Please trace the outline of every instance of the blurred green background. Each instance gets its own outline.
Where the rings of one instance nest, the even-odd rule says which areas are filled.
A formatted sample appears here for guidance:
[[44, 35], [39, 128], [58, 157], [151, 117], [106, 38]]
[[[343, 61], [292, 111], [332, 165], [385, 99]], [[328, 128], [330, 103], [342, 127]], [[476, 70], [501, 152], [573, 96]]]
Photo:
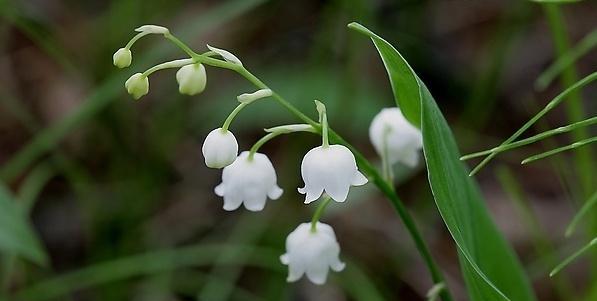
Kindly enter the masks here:
[[[233, 0], [209, 1], [118, 1], [0, 0], [0, 178], [19, 201], [30, 207], [30, 217], [49, 257], [49, 264], [43, 267], [3, 254], [3, 291], [20, 300], [423, 300], [432, 282], [393, 208], [372, 185], [353, 189], [347, 203], [332, 204], [322, 220], [334, 227], [348, 267], [343, 273], [333, 273], [326, 286], [315, 286], [305, 280], [287, 285], [285, 268], [278, 260], [287, 234], [310, 217], [314, 206], [304, 206], [296, 188], [302, 185], [299, 166], [304, 153], [320, 142], [316, 135], [300, 134], [278, 138], [262, 149], [273, 161], [284, 195], [278, 201], [269, 201], [263, 212], [225, 212], [213, 189], [220, 181], [221, 171], [206, 168], [200, 150], [205, 134], [220, 125], [236, 104], [236, 96], [254, 89], [234, 73], [209, 67], [207, 91], [195, 97], [180, 96], [172, 69], [152, 75], [150, 94], [135, 102], [122, 87], [128, 76], [164, 61], [183, 57], [179, 50], [160, 37], [145, 37], [133, 47], [133, 66], [122, 71], [112, 66], [112, 53], [130, 40], [134, 28], [144, 24], [164, 25], [198, 51], [204, 51], [206, 43], [229, 50], [239, 56], [246, 67], [305, 112], [316, 117], [312, 99], [326, 101], [331, 126], [377, 163], [378, 159], [367, 137], [369, 122], [380, 109], [394, 104], [384, 67], [370, 42], [345, 27], [352, 20], [366, 25], [397, 46], [430, 89], [455, 132], [463, 154], [498, 144], [565, 87], [556, 82], [543, 91], [534, 89], [535, 79], [555, 60], [556, 53], [545, 7], [533, 2], [492, 0], [392, 1], [388, 0], [300, 1]], [[567, 283], [547, 278], [554, 255], [561, 258], [587, 239], [583, 235], [564, 241], [563, 230], [585, 195], [570, 174], [571, 154], [521, 168], [518, 164], [525, 156], [571, 141], [566, 136], [503, 155], [477, 176], [497, 224], [519, 253], [540, 300], [566, 300], [562, 291], [583, 291], [590, 287], [589, 273], [597, 273], [582, 259], [564, 272]], [[437, 211], [422, 167], [410, 172], [398, 166], [397, 190], [408, 205], [459, 301], [467, 299], [453, 243]], [[262, 128], [298, 121], [272, 101], [261, 101], [245, 109], [231, 125], [242, 149], [248, 149], [263, 133]], [[558, 7], [572, 45], [597, 27], [597, 2], [587, 1]], [[597, 61], [594, 51], [575, 63], [579, 75], [594, 71]], [[566, 113], [561, 107], [543, 123], [544, 129], [569, 123]], [[596, 112], [596, 86], [585, 88], [585, 111]]]

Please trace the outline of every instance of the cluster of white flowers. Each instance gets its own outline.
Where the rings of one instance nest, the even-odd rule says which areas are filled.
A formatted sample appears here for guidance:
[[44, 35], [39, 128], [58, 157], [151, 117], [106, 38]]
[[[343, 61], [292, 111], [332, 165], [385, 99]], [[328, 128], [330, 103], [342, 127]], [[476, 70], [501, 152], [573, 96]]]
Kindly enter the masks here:
[[[210, 168], [222, 169], [222, 183], [214, 187], [215, 194], [223, 198], [223, 209], [228, 211], [237, 210], [242, 204], [248, 211], [262, 211], [268, 199], [277, 200], [284, 192], [277, 184], [276, 172], [270, 159], [264, 154], [257, 152], [260, 146], [277, 135], [303, 131], [321, 133], [323, 143], [305, 154], [301, 164], [301, 174], [305, 187], [298, 188], [298, 192], [305, 195], [305, 205], [322, 198], [319, 207], [310, 223], [303, 223], [287, 236], [286, 253], [279, 258], [289, 269], [288, 282], [296, 281], [306, 274], [308, 279], [317, 284], [325, 283], [330, 268], [335, 271], [342, 271], [346, 265], [339, 260], [340, 247], [332, 227], [317, 220], [330, 200], [341, 203], [346, 201], [351, 186], [365, 185], [369, 181], [358, 169], [354, 154], [345, 145], [329, 144], [328, 135], [327, 113], [324, 104], [315, 100], [319, 116], [319, 125], [298, 124], [281, 126], [265, 130], [267, 134], [248, 151], [239, 152], [237, 139], [229, 129], [232, 120], [243, 108], [257, 100], [273, 96], [273, 92], [267, 88], [237, 96], [239, 104], [230, 114], [221, 127], [212, 130], [205, 139], [202, 148], [206, 166]], [[370, 138], [376, 150], [388, 165], [398, 162], [414, 167], [417, 163], [422, 140], [420, 131], [406, 120], [398, 108], [388, 108], [381, 111], [374, 119], [370, 128]], [[191, 58], [172, 61], [155, 66], [142, 73], [135, 73], [125, 83], [125, 88], [133, 98], [138, 99], [149, 92], [148, 74], [166, 68], [180, 68], [175, 74], [180, 94], [195, 95], [205, 90], [207, 82], [206, 70], [201, 60], [213, 55], [219, 56], [224, 60], [217, 60], [218, 64], [226, 64], [230, 68], [244, 68], [241, 61], [230, 52], [207, 45], [209, 50], [204, 56], [196, 54], [185, 47]], [[113, 56], [113, 64], [120, 68], [128, 67], [132, 61], [131, 45], [141, 37], [150, 34], [162, 35], [176, 43], [181, 43], [164, 26], [146, 25], [135, 29], [139, 33], [124, 47], [117, 50]]]

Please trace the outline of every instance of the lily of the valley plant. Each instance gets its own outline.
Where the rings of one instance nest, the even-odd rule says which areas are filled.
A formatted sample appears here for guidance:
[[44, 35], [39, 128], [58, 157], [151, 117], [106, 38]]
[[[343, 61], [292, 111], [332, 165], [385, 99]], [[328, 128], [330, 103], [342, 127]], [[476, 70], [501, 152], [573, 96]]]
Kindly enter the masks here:
[[[141, 73], [135, 73], [125, 83], [126, 90], [136, 100], [149, 93], [149, 76], [158, 70], [174, 68], [180, 94], [196, 95], [205, 90], [207, 83], [207, 66], [235, 71], [257, 87], [256, 91], [242, 94], [237, 97], [239, 104], [218, 127], [208, 133], [203, 144], [202, 150], [206, 167], [222, 169], [222, 182], [214, 188], [215, 194], [223, 198], [223, 209], [229, 211], [243, 207], [251, 211], [262, 211], [268, 199], [275, 200], [282, 195], [283, 189], [278, 186], [275, 168], [268, 156], [258, 151], [263, 144], [280, 135], [301, 132], [308, 132], [321, 135], [321, 145], [315, 146], [305, 154], [300, 166], [304, 187], [298, 188], [298, 193], [303, 194], [305, 205], [317, 201], [318, 206], [310, 222], [300, 224], [286, 239], [286, 253], [279, 258], [289, 269], [287, 280], [291, 282], [298, 280], [304, 275], [315, 284], [324, 284], [330, 269], [339, 273], [346, 266], [340, 258], [340, 245], [331, 226], [319, 221], [327, 206], [333, 201], [340, 203], [346, 202], [351, 187], [364, 185], [371, 179], [377, 186], [386, 185], [385, 193], [394, 193], [391, 184], [391, 170], [393, 164], [400, 163], [408, 167], [417, 166], [422, 146], [422, 139], [420, 130], [408, 122], [397, 107], [383, 109], [374, 119], [370, 128], [370, 140], [382, 159], [384, 177], [350, 145], [328, 127], [326, 107], [322, 102], [315, 100], [318, 117], [317, 121], [308, 117], [271, 89], [246, 69], [238, 57], [228, 51], [207, 45], [207, 50], [199, 55], [173, 35], [167, 28], [154, 25], [145, 25], [136, 29], [137, 33], [126, 46], [117, 50], [113, 56], [113, 64], [120, 68], [128, 67], [132, 61], [131, 48], [137, 40], [146, 35], [161, 35], [182, 49], [187, 57], [159, 64]], [[232, 121], [247, 106], [261, 99], [273, 99], [305, 123], [283, 125], [266, 129], [266, 134], [249, 149], [239, 153], [237, 139], [231, 130]], [[427, 258], [427, 264], [437, 284], [441, 284], [441, 275], [432, 259]], [[414, 237], [421, 238], [415, 227], [408, 229]], [[299, 200], [299, 196], [295, 191], [291, 198]], [[366, 171], [364, 176], [359, 167]], [[427, 249], [423, 243], [420, 248]]]

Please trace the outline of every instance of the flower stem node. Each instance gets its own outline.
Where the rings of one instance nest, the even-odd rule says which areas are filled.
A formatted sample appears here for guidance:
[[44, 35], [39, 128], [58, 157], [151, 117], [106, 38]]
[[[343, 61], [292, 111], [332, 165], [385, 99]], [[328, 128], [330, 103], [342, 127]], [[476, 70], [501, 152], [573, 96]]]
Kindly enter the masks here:
[[134, 99], [138, 99], [145, 95], [149, 92], [149, 84], [148, 77], [140, 73], [134, 73], [125, 83], [125, 87], [128, 93], [133, 96]]
[[269, 97], [273, 95], [273, 93], [271, 89], [261, 89], [251, 93], [245, 93], [238, 96], [237, 95], [237, 99], [240, 103], [244, 103], [248, 104], [253, 102], [262, 98]]
[[238, 151], [238, 144], [236, 138], [230, 131], [218, 128], [211, 131], [207, 136], [202, 147], [202, 151], [205, 161], [206, 166], [210, 168], [223, 168], [233, 163], [237, 157]]
[[224, 198], [224, 204], [223, 209], [229, 211], [236, 210], [243, 203], [245, 208], [251, 211], [262, 211], [268, 197], [273, 200], [277, 199], [282, 195], [283, 191], [277, 184], [277, 177], [273, 165], [266, 155], [259, 153], [254, 153], [251, 159], [248, 151], [244, 151], [238, 156], [234, 162], [224, 168], [222, 176], [222, 183], [215, 187], [215, 193]]
[[366, 184], [368, 180], [362, 173], [358, 171], [354, 155], [349, 149], [342, 145], [331, 145], [327, 146], [320, 146], [312, 149], [304, 156], [301, 166], [301, 172], [305, 187], [298, 189], [299, 193], [306, 194], [305, 205], [319, 199], [324, 191], [333, 199], [337, 202], [343, 202], [346, 200], [350, 186], [358, 186]]
[[144, 33], [149, 34], [167, 34], [169, 33], [169, 29], [165, 27], [156, 25], [144, 25], [135, 29], [136, 32]]
[[130, 50], [124, 47], [119, 49], [113, 54], [113, 65], [119, 68], [125, 68], [131, 65], [132, 59], [132, 54]]
[[236, 64], [240, 66], [243, 66], [242, 62], [233, 54], [226, 50], [218, 48], [211, 46], [208, 43], [207, 47], [209, 50], [221, 56], [225, 61]]
[[409, 167], [414, 167], [418, 164], [420, 151], [423, 146], [423, 141], [421, 131], [406, 120], [399, 108], [395, 107], [391, 108], [384, 108], [375, 116], [370, 126], [369, 131], [370, 140], [378, 154], [392, 164], [399, 162]]
[[323, 223], [317, 222], [316, 227], [316, 231], [311, 231], [311, 223], [303, 223], [288, 235], [286, 242], [286, 253], [279, 258], [283, 264], [288, 265], [289, 271], [287, 282], [293, 282], [298, 280], [305, 274], [310, 281], [319, 285], [326, 283], [328, 273], [330, 268], [334, 271], [339, 272], [345, 268], [345, 263], [339, 260], [340, 247], [337, 241], [334, 231], [331, 226]]
[[204, 66], [199, 63], [194, 64], [186, 65], [178, 70], [176, 74], [176, 79], [179, 85], [179, 92], [182, 94], [191, 95], [195, 95], [203, 92], [206, 86], [207, 80], [206, 71]]

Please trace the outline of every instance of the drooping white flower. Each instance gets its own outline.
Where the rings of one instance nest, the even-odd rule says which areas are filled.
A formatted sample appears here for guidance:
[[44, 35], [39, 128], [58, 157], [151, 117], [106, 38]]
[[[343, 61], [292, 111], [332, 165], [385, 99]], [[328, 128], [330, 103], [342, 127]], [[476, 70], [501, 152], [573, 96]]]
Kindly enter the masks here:
[[206, 88], [207, 79], [205, 67], [199, 63], [194, 64], [186, 65], [178, 70], [176, 74], [176, 79], [179, 85], [179, 92], [183, 94], [191, 95], [195, 95], [202, 92]]
[[318, 199], [324, 191], [333, 199], [338, 202], [343, 202], [346, 200], [350, 186], [358, 186], [366, 184], [368, 180], [362, 173], [358, 171], [354, 156], [350, 150], [342, 145], [332, 145], [328, 146], [320, 146], [312, 149], [304, 156], [301, 166], [301, 172], [305, 187], [297, 190], [302, 194], [306, 194], [305, 205]]
[[227, 61], [242, 66], [242, 62], [233, 54], [226, 50], [207, 45], [207, 48], [215, 53], [219, 55]]
[[238, 151], [238, 144], [236, 138], [230, 131], [218, 128], [211, 131], [207, 136], [202, 147], [202, 151], [205, 161], [206, 166], [213, 168], [223, 168], [233, 163], [237, 157]]
[[297, 227], [294, 231], [289, 234], [286, 240], [286, 253], [280, 257], [281, 262], [289, 267], [288, 282], [292, 282], [296, 281], [306, 274], [308, 279], [312, 282], [320, 285], [325, 283], [330, 268], [338, 273], [345, 268], [345, 263], [341, 262], [339, 258], [340, 247], [338, 243], [334, 232], [331, 226], [323, 223], [317, 222], [315, 232], [311, 231], [311, 223], [303, 223]]
[[266, 155], [259, 153], [255, 153], [253, 158], [249, 158], [249, 151], [244, 151], [238, 156], [234, 162], [224, 168], [222, 176], [222, 183], [215, 187], [215, 193], [224, 198], [224, 204], [223, 209], [229, 211], [236, 210], [242, 203], [249, 211], [262, 211], [268, 197], [273, 200], [277, 199], [282, 195], [283, 191], [277, 184], [277, 177], [273, 165]]
[[140, 32], [150, 34], [164, 34], [169, 33], [169, 32], [168, 28], [162, 26], [154, 25], [144, 25], [135, 29], [136, 32]]
[[130, 50], [124, 47], [119, 49], [113, 54], [113, 63], [116, 67], [121, 68], [129, 67], [132, 61], [132, 54]]
[[394, 107], [392, 108], [384, 108], [375, 116], [370, 126], [369, 131], [370, 139], [374, 147], [380, 156], [385, 157], [392, 164], [400, 162], [410, 167], [414, 167], [418, 164], [420, 151], [423, 145], [422, 135], [420, 130], [411, 124], [403, 115], [399, 108]]
[[147, 77], [141, 73], [134, 73], [125, 83], [125, 87], [128, 93], [133, 96], [134, 99], [138, 99], [145, 95], [149, 92], [149, 82]]

